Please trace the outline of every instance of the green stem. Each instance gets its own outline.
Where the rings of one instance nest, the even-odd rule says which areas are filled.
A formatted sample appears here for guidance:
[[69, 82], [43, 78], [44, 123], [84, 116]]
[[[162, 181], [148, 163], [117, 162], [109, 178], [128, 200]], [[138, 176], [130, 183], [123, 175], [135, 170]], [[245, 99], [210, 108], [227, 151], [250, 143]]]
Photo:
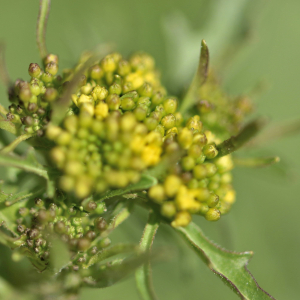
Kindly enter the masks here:
[[261, 129], [265, 124], [265, 121], [262, 119], [257, 119], [249, 123], [242, 129], [238, 135], [232, 137], [218, 145], [217, 146], [218, 152], [219, 152], [217, 157], [219, 158], [220, 157], [225, 156], [235, 151], [241, 147], [254, 137]]
[[280, 160], [280, 158], [276, 156], [276, 157], [257, 158], [240, 158], [234, 157], [233, 159], [236, 166], [246, 167], [253, 168], [257, 168], [269, 166], [273, 164], [278, 163]]
[[40, 0], [40, 6], [38, 19], [37, 24], [37, 43], [39, 50], [41, 58], [43, 59], [47, 56], [48, 52], [47, 51], [45, 38], [46, 36], [46, 29], [47, 21], [50, 9], [51, 0]]
[[1, 154], [7, 154], [15, 149], [21, 142], [26, 140], [36, 135], [36, 133], [32, 133], [30, 134], [24, 134], [18, 137], [11, 143], [2, 149], [0, 151]]
[[9, 112], [4, 108], [6, 107], [3, 107], [0, 103], [0, 113], [4, 115], [5, 115]]
[[5, 166], [11, 167], [15, 167], [23, 170], [29, 172], [33, 173], [42, 177], [46, 179], [47, 180], [49, 180], [49, 178], [47, 170], [45, 169], [40, 168], [32, 166], [32, 165], [24, 160], [20, 159], [21, 158], [5, 155], [4, 156], [1, 152], [0, 154], [0, 165]]
[[[143, 300], [152, 300], [157, 299], [153, 289], [152, 278], [152, 274], [150, 262], [149, 261], [137, 269], [135, 275], [137, 288]], [[144, 230], [142, 238], [140, 242], [140, 249], [142, 252], [151, 251], [151, 250], [155, 235], [159, 226], [159, 220], [157, 216], [154, 212], [150, 212], [148, 221], [146, 226]]]

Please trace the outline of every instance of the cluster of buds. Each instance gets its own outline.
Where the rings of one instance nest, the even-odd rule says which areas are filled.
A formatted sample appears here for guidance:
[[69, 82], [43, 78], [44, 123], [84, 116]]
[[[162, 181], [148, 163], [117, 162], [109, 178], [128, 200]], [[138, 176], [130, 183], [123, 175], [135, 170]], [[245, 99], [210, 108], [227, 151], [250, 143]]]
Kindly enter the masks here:
[[50, 103], [56, 100], [58, 96], [62, 78], [56, 75], [58, 71], [58, 57], [50, 53], [44, 60], [44, 70], [36, 63], [32, 63], [29, 65], [28, 72], [31, 77], [30, 82], [17, 79], [9, 91], [9, 99], [12, 103], [9, 108], [9, 112], [7, 115], [7, 119], [14, 123], [18, 126], [23, 128], [26, 133], [36, 133], [38, 137], [43, 135], [45, 126], [49, 122], [50, 114]]
[[[65, 117], [60, 126], [48, 125], [46, 136], [57, 145], [50, 151], [50, 158], [63, 175], [59, 179], [59, 187], [66, 192], [74, 192], [77, 197], [82, 199], [94, 192], [101, 193], [117, 188], [124, 188], [130, 184], [138, 182], [142, 174], [145, 170], [155, 166], [166, 156], [178, 156], [175, 162], [167, 168], [165, 177], [148, 191], [149, 198], [160, 206], [161, 214], [170, 220], [173, 227], [186, 226], [191, 220], [193, 214], [203, 215], [208, 220], [215, 221], [228, 211], [235, 199], [235, 193], [231, 185], [230, 170], [234, 167], [230, 156], [217, 158], [218, 152], [216, 146], [220, 141], [212, 132], [207, 130], [208, 126], [204, 126], [198, 114], [185, 120], [178, 110], [178, 99], [168, 96], [159, 79], [158, 73], [154, 67], [154, 61], [149, 55], [142, 53], [134, 54], [128, 61], [123, 59], [119, 53], [113, 53], [105, 57], [86, 72], [72, 97], [72, 114]], [[84, 56], [74, 70], [65, 70], [63, 82], [68, 81], [88, 57]]]
[[74, 205], [68, 206], [54, 203], [37, 198], [33, 207], [29, 209], [26, 207], [19, 208], [19, 216], [17, 230], [20, 236], [16, 243], [23, 245], [32, 251], [43, 261], [47, 262], [51, 253], [51, 244], [54, 239], [59, 237], [67, 246], [71, 252], [77, 253], [81, 253], [79, 261], [73, 261], [74, 270], [77, 269], [79, 264], [84, 262], [83, 257], [95, 255], [99, 249], [106, 247], [110, 245], [110, 240], [106, 237], [101, 238], [100, 234], [107, 229], [107, 224], [104, 218], [98, 216], [105, 212], [106, 208], [104, 203], [97, 204], [93, 201], [87, 201], [80, 207]]
[[253, 111], [253, 104], [247, 96], [238, 96], [232, 97], [226, 94], [223, 89], [222, 90], [214, 75], [210, 74], [206, 82], [198, 89], [199, 101], [197, 104], [197, 109], [202, 121], [206, 128], [213, 131], [220, 138], [224, 139], [228, 138], [228, 134], [233, 135], [237, 134], [240, 130], [247, 115]]

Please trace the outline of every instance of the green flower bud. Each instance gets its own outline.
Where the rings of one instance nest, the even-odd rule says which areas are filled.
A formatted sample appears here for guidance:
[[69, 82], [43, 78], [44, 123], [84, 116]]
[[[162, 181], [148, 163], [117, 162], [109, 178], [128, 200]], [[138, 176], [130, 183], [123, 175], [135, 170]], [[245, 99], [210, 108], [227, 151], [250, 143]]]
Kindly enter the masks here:
[[174, 203], [175, 202], [167, 201], [162, 204], [160, 212], [161, 212], [162, 216], [163, 216], [170, 219], [174, 217], [176, 213], [176, 207]]
[[152, 85], [146, 82], [139, 88], [139, 90], [138, 91], [140, 95], [140, 96], [151, 97], [153, 92], [153, 88]]
[[196, 199], [199, 201], [205, 201], [205, 202], [210, 198], [211, 194], [209, 190], [210, 189], [204, 188], [198, 188], [197, 190]]
[[166, 196], [165, 195], [164, 187], [162, 185], [158, 184], [151, 187], [148, 192], [149, 197], [155, 202], [160, 204], [161, 203], [165, 200]]
[[181, 165], [184, 171], [191, 171], [195, 166], [195, 161], [193, 157], [189, 156], [184, 156], [186, 157], [183, 157], [181, 161]]
[[135, 108], [134, 112], [135, 116], [138, 121], [143, 121], [147, 116], [147, 109], [143, 108], [145, 107], [139, 106], [136, 108]]
[[128, 97], [126, 98], [121, 98], [121, 103], [120, 108], [123, 110], [133, 110], [135, 107], [135, 101], [134, 103], [133, 98]]
[[208, 221], [216, 221], [220, 219], [221, 215], [220, 211], [219, 210], [214, 208], [211, 208], [206, 212], [205, 217]]
[[111, 94], [115, 94], [120, 95], [122, 92], [122, 87], [121, 85], [117, 83], [113, 83], [109, 88], [109, 93]]
[[58, 65], [58, 56], [53, 54], [49, 54], [45, 57], [44, 62], [44, 64], [45, 66], [50, 63], [53, 62]]
[[31, 101], [30, 100], [32, 96], [32, 94], [29, 86], [22, 86], [24, 87], [20, 88], [19, 92], [19, 96], [20, 100], [24, 101], [25, 102]]
[[219, 196], [213, 193], [211, 193], [211, 194], [207, 200], [206, 203], [208, 206], [208, 207], [212, 208], [216, 206], [219, 202]]
[[41, 75], [41, 79], [44, 83], [48, 84], [46, 83], [51, 83], [53, 80], [53, 75], [48, 72], [46, 72]]
[[94, 80], [98, 80], [102, 78], [104, 74], [104, 72], [98, 64], [97, 64], [93, 66], [89, 69], [89, 74], [90, 78]]
[[215, 145], [213, 144], [209, 144], [203, 147], [203, 153], [208, 159], [212, 159], [216, 157], [218, 154], [218, 150], [217, 150]]
[[121, 102], [120, 97], [116, 94], [109, 94], [106, 99], [106, 102], [110, 110], [118, 110], [121, 104]]
[[44, 100], [48, 102], [52, 102], [56, 100], [58, 96], [58, 93], [56, 89], [54, 88], [47, 88], [45, 93], [43, 97]]
[[165, 129], [169, 129], [175, 126], [176, 122], [176, 119], [174, 115], [170, 113], [171, 114], [169, 114], [162, 118], [161, 123], [165, 128]]
[[58, 65], [54, 62], [53, 61], [49, 63], [45, 66], [45, 71], [49, 73], [54, 76], [55, 75], [57, 74], [58, 70]]
[[42, 72], [40, 66], [36, 63], [32, 63], [29, 65], [28, 72], [30, 76], [35, 78], [39, 78], [39, 76], [40, 76]]
[[206, 146], [207, 140], [206, 135], [203, 133], [196, 133], [195, 135], [194, 133], [193, 140], [193, 144], [196, 144], [203, 147], [205, 144]]
[[117, 66], [117, 65], [113, 57], [111, 56], [113, 55], [107, 55], [106, 57], [101, 60], [100, 64], [102, 68], [104, 71], [105, 72], [114, 72], [116, 70]]
[[120, 60], [118, 64], [118, 66], [117, 73], [121, 76], [123, 77], [130, 73], [131, 69], [131, 67], [128, 61], [124, 60]]
[[146, 118], [144, 121], [144, 122], [148, 129], [150, 131], [154, 130], [158, 124], [158, 122], [155, 118], [149, 117], [150, 118]]
[[163, 101], [163, 104], [166, 114], [171, 114], [175, 113], [177, 108], [178, 102], [176, 98], [168, 98]]
[[94, 220], [94, 224], [95, 228], [101, 232], [106, 230], [108, 225], [107, 224], [106, 220], [102, 217], [99, 217]]
[[40, 94], [41, 90], [39, 84], [35, 83], [34, 83], [30, 85], [30, 90], [33, 95], [38, 96]]
[[103, 239], [102, 239], [99, 244], [99, 245], [101, 248], [105, 248], [111, 245], [111, 240], [107, 237]]
[[187, 128], [185, 127], [178, 135], [178, 141], [180, 145], [183, 149], [188, 149], [192, 143], [193, 141], [193, 135], [191, 131]]
[[205, 163], [204, 165], [206, 169], [207, 173], [207, 177], [210, 177], [216, 174], [217, 170], [217, 168], [215, 164], [211, 163]]
[[196, 116], [189, 118], [186, 124], [186, 126], [187, 128], [192, 130], [195, 131], [197, 130], [199, 133], [202, 129], [202, 122], [200, 122], [200, 120], [199, 116], [196, 115]]
[[77, 248], [79, 251], [83, 251], [83, 252], [87, 250], [88, 250], [89, 246], [90, 248], [90, 243], [91, 243], [89, 239], [85, 238], [80, 238], [77, 243]]
[[196, 179], [203, 179], [207, 177], [207, 168], [202, 164], [198, 164], [200, 165], [196, 165], [193, 170], [193, 174]]

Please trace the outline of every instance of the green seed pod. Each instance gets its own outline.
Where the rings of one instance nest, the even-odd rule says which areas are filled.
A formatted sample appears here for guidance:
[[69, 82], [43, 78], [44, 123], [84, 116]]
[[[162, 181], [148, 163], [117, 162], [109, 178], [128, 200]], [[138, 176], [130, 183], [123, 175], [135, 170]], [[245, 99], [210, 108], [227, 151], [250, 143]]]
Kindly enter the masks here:
[[178, 102], [176, 98], [168, 98], [163, 101], [163, 104], [166, 114], [171, 114], [175, 113], [177, 108]]
[[39, 77], [42, 73], [40, 66], [36, 63], [32, 63], [29, 65], [28, 72], [30, 76], [35, 78], [39, 78]]
[[58, 70], [58, 65], [54, 62], [53, 61], [49, 63], [45, 66], [45, 71], [49, 73], [54, 76], [55, 75], [57, 74]]
[[203, 153], [208, 159], [212, 159], [216, 157], [218, 154], [218, 150], [217, 150], [215, 145], [213, 144], [209, 144], [203, 147]]
[[216, 221], [220, 219], [221, 215], [221, 214], [219, 210], [214, 208], [210, 208], [206, 213], [205, 216], [206, 220], [211, 221]]

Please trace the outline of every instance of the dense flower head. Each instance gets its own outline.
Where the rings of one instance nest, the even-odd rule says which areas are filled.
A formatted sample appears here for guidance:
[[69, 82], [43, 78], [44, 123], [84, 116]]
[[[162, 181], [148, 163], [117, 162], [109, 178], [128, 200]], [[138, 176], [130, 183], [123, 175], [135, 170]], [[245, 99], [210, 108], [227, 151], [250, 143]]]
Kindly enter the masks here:
[[36, 63], [32, 63], [29, 65], [28, 72], [31, 77], [30, 81], [24, 81], [20, 79], [17, 79], [9, 91], [9, 99], [12, 103], [9, 108], [9, 112], [7, 115], [7, 119], [23, 129], [27, 133], [36, 133], [38, 137], [43, 135], [45, 126], [49, 123], [51, 105], [49, 104], [56, 100], [59, 94], [59, 90], [61, 86], [62, 80], [61, 76], [57, 75], [58, 69], [58, 57], [50, 53], [44, 60], [44, 70]]
[[[127, 61], [118, 53], [111, 53], [88, 69], [81, 78], [80, 83], [72, 95], [72, 104], [62, 123], [58, 126], [51, 124], [47, 127], [46, 137], [55, 143], [50, 153], [50, 159], [62, 173], [58, 184], [63, 191], [75, 194], [80, 200], [93, 193], [102, 194], [113, 189], [121, 189], [138, 182], [144, 172], [156, 166], [167, 157], [176, 156], [175, 160], [166, 167], [165, 175], [160, 178], [158, 184], [151, 187], [148, 192], [149, 199], [159, 206], [161, 215], [170, 221], [174, 227], [187, 225], [191, 220], [193, 214], [203, 215], [208, 220], [215, 221], [228, 211], [235, 200], [235, 193], [231, 183], [231, 170], [233, 166], [230, 156], [217, 158], [218, 151], [215, 145], [221, 141], [208, 126], [203, 126], [202, 120], [198, 114], [185, 119], [178, 110], [178, 101], [176, 97], [169, 96], [162, 85], [152, 57], [144, 53], [133, 54]], [[89, 54], [84, 54], [74, 69], [64, 70], [62, 84], [66, 86], [76, 72], [89, 57]]]
[[[106, 220], [101, 216], [106, 210], [105, 204], [102, 202], [98, 204], [91, 200], [85, 201], [83, 206], [72, 205], [68, 207], [53, 202], [48, 199], [44, 200], [36, 198], [33, 206], [29, 208], [25, 207], [20, 208], [18, 213], [19, 215], [17, 229], [20, 237], [17, 243], [32, 250], [41, 260], [47, 263], [51, 254], [51, 245], [52, 241], [58, 238], [65, 243], [71, 252], [81, 252], [80, 256], [81, 260], [97, 253], [102, 248], [109, 246], [110, 241], [106, 236], [100, 237], [100, 233], [105, 231], [107, 228]], [[76, 265], [77, 261], [72, 262]]]

